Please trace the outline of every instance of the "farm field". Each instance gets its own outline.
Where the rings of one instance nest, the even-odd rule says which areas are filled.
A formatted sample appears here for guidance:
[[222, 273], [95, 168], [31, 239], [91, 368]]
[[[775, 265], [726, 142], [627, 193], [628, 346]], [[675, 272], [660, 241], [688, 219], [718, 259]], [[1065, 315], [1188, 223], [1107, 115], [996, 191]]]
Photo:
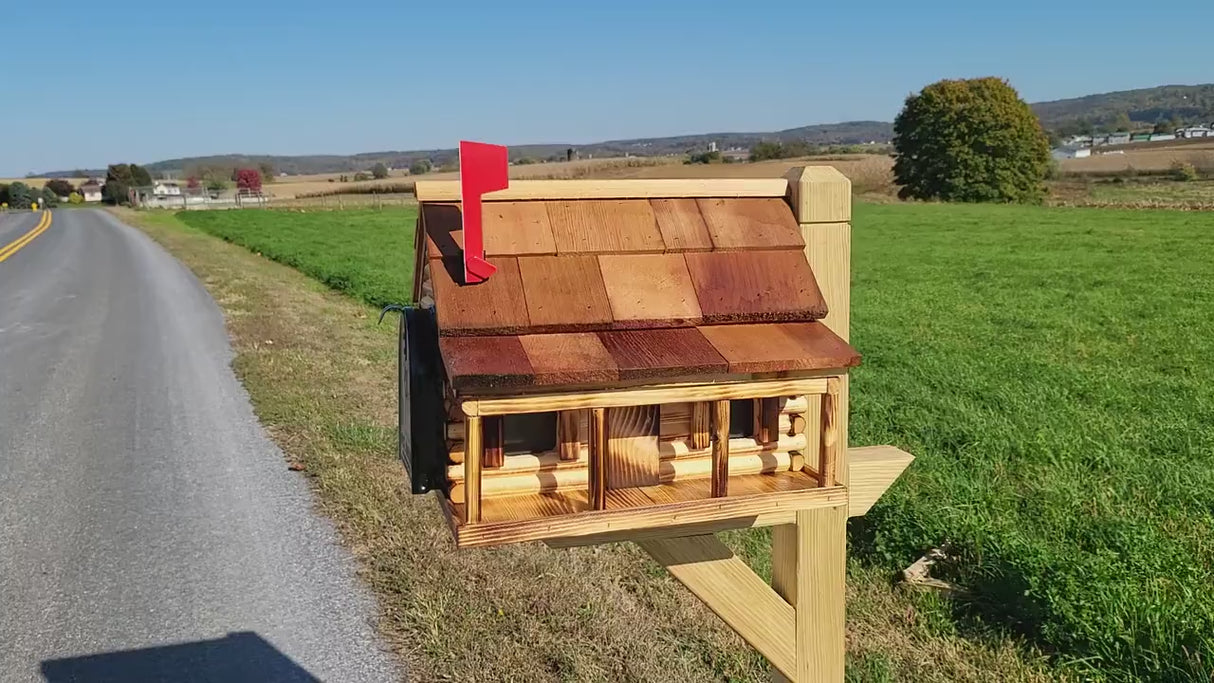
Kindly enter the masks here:
[[[655, 166], [682, 165], [682, 157], [633, 157], [627, 158], [592, 159], [559, 162], [516, 165], [510, 167], [510, 177], [518, 179], [568, 179], [594, 176], [598, 177], [625, 169]], [[280, 177], [264, 187], [275, 198], [291, 198], [309, 194], [328, 192], [343, 189], [383, 187], [411, 183], [419, 179], [434, 180], [458, 180], [458, 171], [436, 171], [420, 176], [412, 176], [400, 170], [393, 170], [388, 178], [355, 183], [351, 182], [341, 183], [335, 181], [341, 174], [323, 174]], [[354, 173], [345, 173], [350, 177]]]
[[[1202, 213], [1000, 206], [857, 204], [853, 224], [853, 342], [866, 358], [853, 375], [852, 443], [891, 443], [918, 455], [917, 461], [865, 519], [851, 525], [852, 573], [879, 582], [932, 547], [946, 546], [953, 558], [942, 575], [972, 591], [963, 600], [915, 602], [936, 635], [979, 634], [978, 642], [1022, 643], [1054, 653], [1053, 672], [1112, 681], [1201, 681], [1214, 675], [1214, 594], [1204, 589], [1214, 582], [1214, 434], [1208, 419], [1214, 412], [1214, 323], [1214, 290], [1197, 284], [1214, 280], [1214, 233]], [[255, 211], [178, 214], [177, 220], [292, 266], [371, 305], [409, 298], [413, 212], [407, 209], [311, 213]], [[859, 649], [852, 643], [852, 667], [895, 673], [875, 680], [923, 680], [896, 646]], [[732, 542], [754, 558], [764, 557], [768, 535], [758, 532], [733, 536]], [[755, 662], [742, 656], [730, 669], [736, 678], [751, 679]], [[1032, 666], [993, 679], [1032, 678]]]
[[1053, 182], [1050, 189], [1050, 203], [1058, 205], [1087, 206], [1101, 206], [1149, 209], [1154, 208], [1176, 208], [1208, 211], [1214, 209], [1214, 178], [1185, 182], [1178, 182], [1153, 178], [1137, 178], [1125, 179], [1116, 177], [1109, 179], [1065, 179]]
[[[14, 182], [21, 182], [31, 187], [42, 188], [50, 178], [38, 177], [32, 178], [0, 178], [0, 184], [10, 184]], [[87, 181], [89, 178], [67, 178], [73, 185], [78, 186], [82, 183]]]
[[1208, 171], [1214, 171], [1214, 140], [1206, 144], [1191, 144], [1177, 147], [1137, 149], [1127, 147], [1118, 152], [1108, 153], [1099, 153], [1089, 157], [1062, 160], [1059, 165], [1062, 172], [1069, 175], [1104, 174], [1126, 171], [1166, 171], [1176, 162], [1193, 164], [1196, 168]]
[[187, 224], [261, 254], [268, 258], [293, 267], [335, 289], [347, 293], [375, 307], [408, 301], [413, 279], [413, 226], [417, 209], [410, 207], [396, 210], [356, 210], [307, 213], [303, 212], [266, 210], [187, 212], [179, 216]]
[[[1211, 199], [1200, 184], [1190, 186], [1161, 179], [1155, 183], [1130, 186], [1087, 185], [1079, 181], [1112, 176], [1165, 173], [1176, 162], [1189, 163], [1208, 176], [1214, 173], [1214, 141], [1208, 147], [1200, 144], [1126, 151], [1120, 154], [1107, 154], [1081, 159], [1067, 159], [1060, 162], [1061, 178], [1049, 182], [1049, 203], [1106, 206], [1191, 208], [1210, 205]], [[719, 164], [683, 164], [680, 158], [584, 160], [566, 163], [537, 164], [511, 167], [511, 177], [521, 179], [590, 178], [635, 178], [782, 177], [791, 167], [809, 165], [833, 165], [851, 180], [855, 195], [880, 202], [895, 195], [892, 157], [885, 155], [849, 154], [816, 156], [749, 163]], [[403, 176], [365, 183], [329, 183], [326, 176], [283, 179], [266, 187], [280, 201], [279, 206], [302, 207], [328, 207], [336, 202], [327, 197], [293, 198], [311, 193], [410, 184], [416, 179], [437, 180], [457, 180], [457, 171], [415, 177]], [[348, 194], [343, 197], [342, 205], [400, 204], [403, 194], [377, 200], [371, 195]]]

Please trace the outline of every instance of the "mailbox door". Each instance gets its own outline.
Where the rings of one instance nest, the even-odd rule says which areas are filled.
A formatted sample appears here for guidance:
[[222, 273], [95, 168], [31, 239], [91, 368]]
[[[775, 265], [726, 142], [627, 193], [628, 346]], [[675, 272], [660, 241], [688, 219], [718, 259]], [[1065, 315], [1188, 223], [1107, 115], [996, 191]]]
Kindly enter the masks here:
[[399, 455], [409, 475], [413, 493], [425, 493], [429, 491], [446, 489], [445, 469], [447, 457], [444, 430], [446, 421], [443, 408], [443, 371], [437, 342], [438, 332], [434, 309], [407, 308], [401, 316], [399, 366]]

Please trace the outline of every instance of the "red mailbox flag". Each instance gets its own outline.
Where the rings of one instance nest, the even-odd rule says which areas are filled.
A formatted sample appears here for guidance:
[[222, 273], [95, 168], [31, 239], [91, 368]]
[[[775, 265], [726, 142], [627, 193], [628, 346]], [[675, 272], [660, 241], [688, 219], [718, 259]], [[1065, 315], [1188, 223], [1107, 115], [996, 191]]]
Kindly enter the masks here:
[[468, 141], [461, 141], [459, 147], [462, 219], [464, 250], [465, 284], [472, 284], [486, 281], [497, 269], [485, 259], [482, 213], [482, 194], [508, 188], [508, 165], [507, 147]]

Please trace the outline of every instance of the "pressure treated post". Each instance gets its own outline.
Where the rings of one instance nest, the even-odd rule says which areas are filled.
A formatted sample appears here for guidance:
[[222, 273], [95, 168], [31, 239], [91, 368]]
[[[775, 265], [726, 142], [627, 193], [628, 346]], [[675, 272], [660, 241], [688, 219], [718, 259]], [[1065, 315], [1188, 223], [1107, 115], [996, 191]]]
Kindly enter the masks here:
[[796, 523], [773, 527], [772, 578], [773, 588], [795, 609], [795, 678], [788, 678], [773, 670], [773, 680], [800, 683], [842, 683], [845, 675], [845, 593], [847, 504], [840, 504], [829, 508], [797, 511]]
[[[792, 680], [796, 683], [822, 682], [839, 683], [845, 679], [845, 586], [847, 505], [797, 512], [796, 523], [773, 528], [772, 561], [772, 585], [796, 609], [795, 641], [797, 677], [790, 679], [774, 673], [775, 680]], [[845, 341], [849, 338], [850, 302], [850, 240], [851, 194], [850, 180], [831, 166], [794, 168], [785, 176], [789, 181], [789, 199], [806, 244], [806, 255], [829, 309], [823, 323]], [[847, 485], [848, 379], [846, 375], [832, 382], [819, 404], [834, 424], [824, 425], [820, 469], [823, 484]]]

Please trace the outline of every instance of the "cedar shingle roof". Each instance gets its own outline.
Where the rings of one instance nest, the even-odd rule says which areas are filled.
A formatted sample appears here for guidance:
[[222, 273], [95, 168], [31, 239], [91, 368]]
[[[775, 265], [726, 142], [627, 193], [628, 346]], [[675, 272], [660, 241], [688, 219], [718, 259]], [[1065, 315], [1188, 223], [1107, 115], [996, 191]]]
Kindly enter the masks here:
[[681, 199], [496, 200], [484, 204], [484, 239], [487, 258], [498, 270], [486, 283], [463, 286], [461, 215], [458, 203], [422, 203], [419, 224], [425, 235], [425, 255], [433, 284], [442, 353], [448, 376], [456, 389], [610, 383], [627, 379], [668, 378], [708, 373], [762, 373], [847, 367], [858, 363], [858, 353], [817, 321], [826, 315], [826, 305], [804, 253], [805, 245], [790, 206], [780, 198]]

